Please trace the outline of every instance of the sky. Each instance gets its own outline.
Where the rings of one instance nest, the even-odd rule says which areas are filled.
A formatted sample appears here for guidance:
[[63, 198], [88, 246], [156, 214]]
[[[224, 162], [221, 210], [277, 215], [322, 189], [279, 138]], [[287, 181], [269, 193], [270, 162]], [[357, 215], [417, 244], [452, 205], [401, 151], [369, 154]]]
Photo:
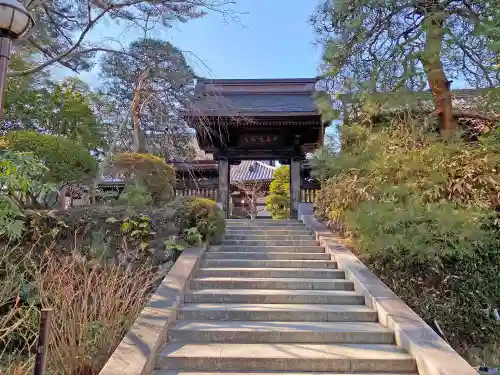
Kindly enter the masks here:
[[220, 16], [214, 14], [175, 28], [170, 36], [170, 42], [192, 52], [206, 64], [209, 70], [199, 63], [194, 66], [198, 73], [212, 78], [274, 78], [313, 77], [317, 75], [317, 67], [320, 61], [321, 49], [314, 45], [314, 31], [308, 20], [318, 3], [316, 0], [240, 0], [237, 10], [241, 12], [239, 23], [235, 22], [224, 23]]
[[[239, 0], [234, 8], [238, 15], [239, 20], [225, 20], [219, 13], [210, 13], [205, 17], [182, 24], [176, 24], [171, 28], [158, 31], [160, 37], [167, 40], [185, 52], [187, 58], [197, 75], [212, 78], [282, 78], [313, 77], [318, 74], [318, 68], [321, 58], [321, 48], [314, 44], [314, 31], [308, 20], [315, 8], [319, 4], [319, 0]], [[91, 41], [126, 45], [139, 36], [119, 26], [101, 24], [91, 34]], [[81, 77], [93, 86], [98, 85], [98, 68], [82, 73]]]

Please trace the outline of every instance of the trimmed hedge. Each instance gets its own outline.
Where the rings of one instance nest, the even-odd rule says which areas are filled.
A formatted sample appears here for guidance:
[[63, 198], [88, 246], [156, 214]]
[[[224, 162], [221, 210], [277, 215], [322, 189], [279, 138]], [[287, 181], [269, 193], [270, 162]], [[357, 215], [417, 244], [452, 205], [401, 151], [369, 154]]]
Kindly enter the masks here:
[[98, 169], [98, 165], [96, 161], [85, 147], [65, 137], [61, 136], [47, 135], [29, 131], [13, 131], [6, 134], [0, 143], [9, 150], [21, 152], [30, 152], [39, 160], [44, 163], [48, 170], [45, 176], [46, 181], [58, 183], [63, 182], [85, 182], [94, 178]]
[[151, 154], [131, 153], [121, 153], [114, 156], [110, 162], [109, 171], [116, 177], [124, 179], [127, 183], [131, 183], [143, 185], [151, 195], [155, 206], [167, 202], [173, 199], [174, 195], [174, 185], [176, 180], [175, 169], [160, 158]]

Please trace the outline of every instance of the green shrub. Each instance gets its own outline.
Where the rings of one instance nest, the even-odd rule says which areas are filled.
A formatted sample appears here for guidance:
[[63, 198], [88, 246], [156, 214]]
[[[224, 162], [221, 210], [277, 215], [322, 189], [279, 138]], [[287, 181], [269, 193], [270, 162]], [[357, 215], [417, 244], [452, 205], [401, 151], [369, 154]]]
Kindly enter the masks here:
[[323, 184], [315, 203], [316, 215], [322, 218], [342, 224], [347, 210], [357, 207], [359, 203], [367, 200], [398, 201], [404, 200], [409, 196], [420, 196], [425, 203], [452, 201], [463, 207], [474, 207], [491, 208], [500, 189], [500, 179], [497, 174], [500, 163], [500, 142], [496, 141], [495, 135], [484, 137], [473, 145], [460, 140], [441, 141], [431, 134], [387, 129], [372, 133], [365, 128], [355, 125], [351, 127], [343, 127], [341, 136], [346, 146], [342, 152], [331, 160], [328, 167], [318, 165], [322, 160], [315, 159], [313, 163], [316, 167], [315, 173], [325, 175], [329, 178]]
[[[500, 236], [495, 236], [469, 222], [468, 218], [469, 212], [462, 209], [456, 212], [454, 219], [444, 218], [449, 212], [448, 208], [441, 209], [435, 207], [423, 215], [428, 222], [423, 225], [419, 214], [409, 214], [417, 216], [414, 225], [403, 219], [397, 230], [390, 234], [388, 228], [381, 228], [381, 235], [374, 234], [371, 227], [365, 234], [365, 224], [357, 225], [356, 230], [360, 238], [354, 241], [354, 246], [359, 253], [361, 260], [366, 264], [399, 296], [420, 316], [431, 325], [437, 322], [454, 349], [467, 357], [471, 348], [486, 348], [500, 344], [500, 327], [493, 314], [493, 309], [500, 307], [500, 283], [498, 279], [500, 272]], [[388, 210], [384, 213], [378, 212], [378, 223], [398, 222], [389, 216], [392, 210]], [[475, 226], [479, 233], [470, 232]], [[445, 250], [440, 255], [435, 250]], [[383, 240], [387, 240], [387, 246], [383, 246]], [[480, 366], [486, 363], [472, 362]], [[448, 226], [444, 224], [450, 222], [455, 224]], [[373, 240], [373, 247], [368, 243]]]
[[14, 240], [18, 239], [22, 236], [24, 229], [24, 209], [27, 203], [37, 199], [38, 196], [46, 194], [53, 191], [53, 187], [49, 184], [45, 183], [41, 181], [47, 169], [44, 165], [34, 158], [30, 154], [0, 149], [0, 238], [5, 237], [9, 240]]
[[288, 219], [290, 216], [290, 166], [281, 166], [280, 168], [276, 169], [273, 175], [273, 179], [270, 185], [270, 195], [266, 197], [266, 209], [272, 217], [274, 219]]
[[484, 225], [485, 211], [481, 210], [464, 209], [448, 202], [428, 204], [423, 204], [419, 199], [410, 198], [403, 202], [386, 202], [366, 201], [359, 204], [357, 208], [346, 213], [346, 226], [355, 234], [354, 238], [357, 249], [364, 254], [375, 257], [391, 253], [395, 256], [426, 262], [437, 262], [444, 257], [459, 256], [474, 252], [475, 246], [480, 245], [487, 248], [492, 247], [496, 242], [496, 237]]
[[49, 182], [57, 183], [86, 182], [94, 178], [98, 170], [98, 166], [96, 161], [85, 147], [65, 137], [41, 134], [29, 131], [13, 131], [8, 133], [4, 138], [5, 145], [10, 151], [25, 152], [29, 152], [46, 166], [48, 170], [44, 175], [44, 181]]
[[147, 206], [151, 205], [153, 200], [151, 195], [147, 188], [137, 183], [132, 185], [127, 185], [122, 192], [119, 197], [114, 203], [117, 205], [122, 205], [133, 211], [141, 209]]
[[355, 125], [341, 128], [342, 152], [318, 155], [313, 162], [316, 175], [326, 177], [315, 203], [315, 216], [341, 226], [351, 237], [353, 249], [368, 266], [427, 322], [432, 325], [437, 322], [452, 346], [475, 364], [500, 345], [500, 325], [495, 321], [493, 310], [500, 307], [500, 233], [499, 229], [500, 189], [500, 131], [484, 135], [476, 142], [471, 143], [459, 138], [445, 141], [422, 130], [382, 127], [375, 131]]
[[196, 228], [201, 235], [203, 240], [213, 243], [217, 243], [221, 241], [225, 231], [225, 219], [222, 211], [217, 206], [215, 201], [209, 199], [196, 197], [185, 197], [179, 199], [176, 203], [175, 217], [179, 230], [179, 234], [183, 235], [185, 230]]
[[194, 245], [198, 246], [201, 244], [202, 240], [203, 239], [201, 234], [196, 227], [192, 227], [194, 228], [185, 229], [183, 232], [183, 238], [188, 245], [194, 246]]
[[142, 184], [149, 192], [153, 200], [153, 204], [157, 205], [168, 202], [173, 199], [174, 185], [176, 180], [174, 168], [168, 164], [162, 159], [156, 156], [148, 154], [132, 153], [121, 153], [114, 156], [110, 162], [109, 171], [116, 177], [124, 179], [127, 182], [132, 182]]
[[166, 251], [171, 253], [171, 257], [170, 257], [175, 263], [180, 256], [184, 250], [185, 249], [185, 245], [181, 242], [178, 236], [171, 236], [171, 237], [165, 240], [163, 244]]
[[91, 257], [95, 247], [103, 247], [95, 237], [97, 232], [101, 232], [105, 235], [107, 250], [110, 254], [131, 253], [139, 249], [140, 244], [134, 236], [129, 236], [121, 231], [122, 224], [131, 220], [137, 221], [139, 226], [143, 221], [140, 216], [145, 216], [149, 218], [147, 228], [150, 234], [155, 233], [155, 238], [160, 240], [179, 233], [175, 222], [174, 209], [168, 206], [161, 208], [146, 207], [145, 209], [139, 210], [132, 215], [127, 209], [121, 206], [84, 206], [61, 211], [27, 211], [25, 221], [26, 235], [22, 244], [27, 250], [33, 247], [34, 250], [43, 252], [45, 248], [49, 247], [59, 256], [64, 256], [68, 254], [68, 249], [78, 250], [82, 255]]

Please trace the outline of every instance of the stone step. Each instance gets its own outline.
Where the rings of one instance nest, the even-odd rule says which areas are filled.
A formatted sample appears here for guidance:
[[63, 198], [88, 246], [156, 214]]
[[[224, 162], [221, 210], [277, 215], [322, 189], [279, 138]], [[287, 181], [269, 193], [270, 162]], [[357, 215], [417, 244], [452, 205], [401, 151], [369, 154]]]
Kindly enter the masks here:
[[291, 224], [299, 224], [303, 225], [303, 223], [296, 219], [282, 219], [278, 220], [270, 219], [258, 219], [254, 220], [236, 219], [228, 219], [225, 221], [229, 224], [242, 224], [246, 225], [257, 224], [274, 224], [282, 226], [284, 225]]
[[262, 241], [260, 240], [279, 241], [284, 240], [291, 241], [296, 241], [296, 240], [300, 241], [315, 240], [316, 237], [311, 234], [291, 235], [284, 234], [280, 235], [269, 235], [262, 233], [264, 234], [244, 234], [230, 235], [226, 234], [224, 237], [224, 241], [238, 240], [241, 241]]
[[229, 240], [225, 239], [222, 241], [222, 245], [228, 245], [251, 246], [298, 246], [302, 247], [303, 246], [316, 246], [317, 244], [316, 240], [312, 239], [308, 240], [284, 240], [286, 239], [278, 240]]
[[301, 247], [295, 246], [252, 246], [224, 245], [220, 245], [218, 246], [210, 246], [207, 251], [210, 252], [274, 252], [272, 253], [281, 252], [292, 252], [321, 253], [325, 253], [324, 247], [318, 246], [305, 246]]
[[283, 290], [275, 289], [271, 290], [265, 289], [204, 289], [200, 290], [192, 290], [185, 295], [185, 303], [259, 303], [298, 304], [302, 303], [309, 304], [327, 304], [350, 305], [359, 305], [365, 303], [364, 296], [352, 291], [336, 291], [314, 290]]
[[[351, 373], [342, 373], [322, 372], [319, 374], [316, 372], [258, 372], [253, 371], [237, 372], [230, 372], [226, 371], [222, 372], [201, 372], [169, 370], [157, 370], [153, 371], [152, 375], [354, 375]], [[411, 374], [405, 373], [380, 373], [380, 372], [375, 375], [419, 375], [415, 373]], [[359, 372], [355, 375], [373, 375], [373, 373], [366, 372], [362, 373]]]
[[305, 322], [251, 321], [177, 321], [175, 325], [168, 330], [168, 342], [233, 343], [307, 343], [382, 344], [391, 344], [395, 341], [393, 332], [378, 323], [366, 322]]
[[296, 229], [280, 229], [277, 227], [268, 228], [264, 227], [260, 228], [248, 227], [244, 227], [236, 229], [232, 228], [226, 230], [225, 235], [242, 235], [246, 234], [251, 235], [259, 234], [274, 235], [311, 235], [311, 232], [305, 228], [301, 228], [297, 227]]
[[203, 259], [200, 266], [205, 268], [212, 267], [244, 268], [262, 268], [266, 267], [273, 268], [315, 268], [319, 269], [324, 268], [336, 269], [338, 264], [334, 261], [316, 260], [262, 260], [240, 259]]
[[219, 288], [224, 289], [281, 289], [304, 290], [354, 290], [354, 284], [350, 281], [342, 279], [315, 279], [293, 278], [258, 278], [207, 277], [203, 278], [196, 278], [191, 281], [191, 289], [215, 289]]
[[222, 254], [217, 252], [213, 252], [205, 253], [204, 258], [207, 259], [226, 259], [230, 258], [239, 259], [272, 260], [321, 260], [326, 261], [330, 260], [330, 255], [326, 253], [305, 253], [293, 252], [289, 253], [283, 252], [252, 252], [225, 252]]
[[205, 304], [187, 304], [180, 307], [178, 314], [178, 320], [197, 320], [262, 321], [345, 321], [353, 322], [357, 321], [366, 322], [375, 322], [378, 318], [377, 312], [364, 305], [332, 305], [310, 304], [230, 304], [226, 303], [220, 304]]
[[197, 277], [251, 277], [302, 278], [316, 278], [321, 279], [325, 278], [340, 279], [345, 279], [345, 274], [343, 270], [333, 269], [327, 268], [323, 269], [313, 268], [238, 268], [219, 268], [213, 267], [211, 268], [201, 268], [197, 269], [196, 274]]
[[165, 370], [202, 371], [253, 371], [307, 371], [382, 372], [416, 372], [416, 364], [414, 359], [408, 354], [393, 345], [369, 344], [254, 344], [247, 343], [243, 344], [218, 343], [206, 344], [169, 343], [158, 356], [156, 362], [156, 368]]
[[276, 222], [263, 222], [259, 220], [258, 222], [247, 222], [249, 221], [241, 222], [236, 222], [226, 221], [226, 229], [250, 228], [284, 228], [288, 229], [293, 228], [307, 228], [303, 223], [297, 221], [293, 221], [281, 224]]

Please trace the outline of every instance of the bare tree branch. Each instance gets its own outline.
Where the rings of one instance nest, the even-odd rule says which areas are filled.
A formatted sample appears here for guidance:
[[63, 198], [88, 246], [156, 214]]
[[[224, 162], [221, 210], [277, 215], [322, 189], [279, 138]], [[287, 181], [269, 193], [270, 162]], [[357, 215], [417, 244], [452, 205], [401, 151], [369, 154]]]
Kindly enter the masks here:
[[[79, 63], [73, 60], [84, 57], [88, 60], [90, 53], [98, 50], [88, 47], [85, 42], [90, 32], [98, 24], [105, 19], [115, 22], [130, 22], [136, 28], [141, 28], [145, 31], [155, 29], [156, 25], [163, 24], [167, 26], [173, 22], [178, 21], [182, 22], [205, 15], [206, 11], [217, 12], [223, 16], [238, 20], [236, 12], [230, 8], [236, 2], [232, 0], [126, 0], [122, 1], [112, 0], [88, 0], [83, 4], [69, 4], [46, 0], [31, 0], [26, 3], [28, 9], [40, 22], [43, 27], [36, 28], [29, 43], [41, 54], [42, 60], [34, 67], [21, 71], [14, 71], [8, 72], [8, 77], [17, 77], [36, 73], [54, 64], [58, 63], [77, 72]], [[115, 48], [100, 47], [99, 51], [108, 52], [117, 52]], [[90, 65], [82, 59], [80, 65], [86, 68]]]

